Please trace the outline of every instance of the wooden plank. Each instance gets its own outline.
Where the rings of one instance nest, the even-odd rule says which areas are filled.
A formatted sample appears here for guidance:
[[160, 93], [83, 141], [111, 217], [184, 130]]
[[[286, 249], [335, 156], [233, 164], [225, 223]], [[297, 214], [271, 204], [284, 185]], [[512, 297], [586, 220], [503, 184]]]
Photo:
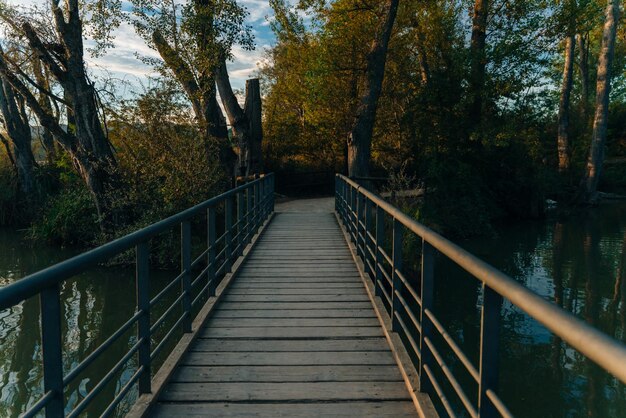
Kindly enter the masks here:
[[249, 295], [232, 294], [228, 293], [224, 299], [224, 302], [265, 302], [269, 303], [280, 302], [354, 302], [370, 301], [366, 294], [345, 294], [315, 295], [285, 295], [283, 294], [269, 295], [247, 294]]
[[346, 295], [364, 295], [366, 290], [358, 287], [312, 287], [314, 288], [308, 287], [290, 288], [281, 286], [280, 288], [265, 287], [263, 288], [244, 288], [230, 289], [229, 294], [232, 295], [336, 295], [341, 294]]
[[344, 309], [348, 310], [359, 309], [371, 309], [371, 302], [269, 302], [240, 302], [220, 305], [220, 310], [230, 309], [239, 310], [267, 310], [271, 309], [280, 310], [303, 310], [320, 309], [325, 310]]
[[327, 338], [368, 337], [378, 337], [383, 335], [382, 330], [378, 327], [305, 327], [301, 328], [297, 327], [239, 327], [237, 328], [215, 328], [209, 329], [205, 328], [201, 333], [202, 337], [221, 338], [237, 338], [284, 339], [323, 338]]
[[283, 278], [292, 279], [296, 278], [303, 279], [308, 278], [312, 281], [319, 281], [314, 279], [332, 279], [332, 281], [341, 279], [349, 281], [355, 282], [357, 278], [353, 272], [346, 272], [342, 274], [334, 274], [330, 272], [321, 272], [315, 271], [294, 273], [287, 270], [279, 272], [262, 272], [249, 270], [245, 273], [238, 277], [238, 281], [243, 281], [240, 279], [255, 278], [277, 278], [275, 279]]
[[273, 403], [269, 404], [259, 403], [166, 403], [158, 404], [152, 415], [156, 418], [220, 417], [225, 418], [246, 417], [305, 418], [334, 417], [339, 418], [371, 417], [388, 418], [412, 418], [417, 415], [411, 402], [395, 401], [380, 401], [378, 402], [316, 403]]
[[262, 401], [266, 402], [287, 401], [313, 402], [326, 401], [356, 401], [409, 400], [410, 398], [403, 382], [354, 382], [349, 385], [337, 382], [298, 383], [294, 382], [284, 383], [173, 383], [168, 386], [161, 396], [161, 402], [175, 402], [186, 401], [201, 402], [222, 401], [239, 402]]
[[395, 365], [323, 365], [310, 366], [288, 365], [254, 366], [247, 365], [243, 366], [192, 366], [180, 367], [170, 380], [174, 382], [279, 382], [348, 382], [359, 381], [363, 382], [372, 381], [385, 382], [402, 381], [402, 376]]
[[395, 361], [390, 351], [368, 351], [362, 352], [352, 351], [332, 352], [328, 351], [318, 352], [237, 352], [230, 353], [224, 352], [215, 353], [194, 351], [187, 354], [181, 361], [180, 366], [253, 366], [266, 365], [296, 365], [303, 366], [332, 365], [396, 365]]
[[375, 317], [374, 312], [370, 309], [291, 309], [293, 310], [278, 309], [239, 310], [231, 306], [232, 309], [224, 309], [221, 307], [215, 310], [213, 318], [344, 318], [355, 317], [359, 318], [366, 317]]
[[388, 351], [389, 347], [385, 339], [380, 338], [341, 339], [319, 340], [269, 340], [245, 339], [235, 340], [209, 339], [201, 338], [190, 348], [190, 352], [195, 351], [224, 352], [247, 352], [251, 351], [266, 352], [305, 352], [344, 351], [348, 352], [357, 351]]
[[354, 281], [346, 282], [323, 282], [315, 281], [293, 282], [286, 282], [278, 286], [272, 283], [265, 281], [249, 281], [245, 282], [235, 282], [230, 288], [229, 292], [232, 292], [244, 290], [260, 290], [264, 289], [277, 290], [287, 290], [306, 289], [310, 290], [315, 289], [333, 289], [337, 288], [342, 289], [363, 289], [363, 283]]
[[207, 325], [208, 328], [225, 328], [248, 327], [322, 327], [328, 326], [345, 327], [359, 326], [379, 327], [380, 325], [377, 319], [371, 317], [365, 318], [288, 318], [216, 318], [211, 320]]

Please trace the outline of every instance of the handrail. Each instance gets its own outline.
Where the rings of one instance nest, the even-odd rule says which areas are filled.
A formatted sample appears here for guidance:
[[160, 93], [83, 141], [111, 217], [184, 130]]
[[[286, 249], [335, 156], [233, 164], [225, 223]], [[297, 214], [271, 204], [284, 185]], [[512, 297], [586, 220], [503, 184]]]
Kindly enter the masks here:
[[[612, 338], [556, 305], [551, 303], [505, 274], [428, 228], [411, 218], [379, 196], [341, 174], [336, 175], [336, 210], [356, 245], [358, 255], [365, 260], [371, 257], [371, 253], [360, 250], [362, 241], [367, 246], [372, 237], [366, 233], [374, 211], [376, 227], [375, 252], [381, 260], [383, 253], [386, 259], [392, 261], [392, 286], [402, 287], [402, 280], [398, 277], [401, 272], [402, 230], [408, 230], [421, 238], [423, 246], [420, 316], [423, 330], [420, 336], [420, 350], [429, 350], [424, 341], [433, 331], [442, 332], [429, 318], [432, 314], [433, 255], [436, 250], [471, 274], [483, 283], [484, 297], [481, 330], [481, 346], [479, 376], [479, 417], [496, 411], [510, 415], [495, 393], [497, 382], [497, 366], [487, 353], [497, 352], [497, 344], [502, 297], [506, 299], [543, 325], [557, 336], [621, 381], [626, 384], [626, 345]], [[418, 371], [422, 388], [437, 395], [438, 385], [429, 371], [433, 368], [432, 353], [422, 357]], [[384, 233], [383, 215], [389, 215], [393, 221], [393, 252], [389, 257], [381, 247], [384, 240], [379, 234]], [[376, 272], [369, 272], [377, 287], [379, 282], [376, 278], [387, 275], [380, 263], [376, 263]], [[392, 301], [390, 317], [395, 318], [397, 301]], [[461, 358], [466, 368], [469, 362], [466, 358]], [[399, 289], [393, 289], [392, 296]]]
[[[28, 298], [39, 295], [41, 300], [41, 328], [42, 338], [44, 394], [23, 416], [34, 416], [45, 407], [46, 417], [74, 416], [80, 414], [98, 396], [109, 381], [126, 366], [131, 358], [137, 357], [137, 363], [131, 378], [124, 381], [104, 411], [103, 416], [111, 415], [133, 386], [137, 385], [140, 394], [151, 392], [151, 379], [155, 372], [151, 364], [178, 329], [185, 333], [191, 332], [192, 309], [197, 309], [196, 302], [203, 299], [208, 302], [214, 296], [218, 280], [230, 271], [234, 262], [274, 210], [274, 175], [267, 174], [156, 223], [55, 265], [25, 277], [0, 289], [0, 311], [9, 308]], [[133, 248], [136, 252], [136, 309], [131, 317], [98, 347], [90, 353], [74, 368], [64, 375], [61, 327], [61, 284], [66, 280], [101, 262]], [[159, 234], [180, 226], [181, 272], [151, 299], [150, 284], [150, 240]], [[66, 411], [65, 389], [117, 340], [134, 326], [138, 329], [132, 347], [118, 359], [116, 365], [80, 399], [73, 411]], [[200, 256], [192, 260], [191, 251], [191, 219], [200, 214], [206, 214], [207, 230], [207, 243]], [[163, 301], [163, 294], [179, 289], [154, 323], [151, 320], [151, 310]], [[224, 234], [216, 238], [216, 219], [218, 205], [224, 206]], [[160, 330], [179, 305], [182, 313], [171, 327]], [[203, 265], [199, 276], [191, 277], [192, 269]], [[157, 330], [166, 334], [158, 341], [153, 341]], [[194, 290], [200, 281], [205, 284], [198, 290]], [[151, 350], [152, 342], [157, 345]]]

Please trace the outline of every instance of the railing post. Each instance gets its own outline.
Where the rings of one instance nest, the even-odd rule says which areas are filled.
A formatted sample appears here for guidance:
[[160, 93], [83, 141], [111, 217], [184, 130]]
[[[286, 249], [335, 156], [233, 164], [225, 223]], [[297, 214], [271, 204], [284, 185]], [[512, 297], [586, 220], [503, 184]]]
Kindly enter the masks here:
[[357, 218], [356, 210], [357, 210], [356, 206], [356, 202], [357, 190], [352, 185], [350, 188], [350, 224], [351, 238], [352, 242], [356, 244], [356, 227], [357, 225], [355, 221]]
[[365, 223], [364, 246], [364, 252], [365, 256], [364, 261], [364, 267], [366, 274], [373, 278], [374, 273], [370, 267], [370, 263], [366, 262], [369, 260], [373, 263], [370, 251], [367, 248], [371, 248], [371, 244], [373, 244], [370, 239], [369, 235], [372, 224], [372, 214], [373, 204], [368, 198], [364, 196], [364, 201], [365, 203], [364, 208], [365, 218], [364, 225]]
[[335, 212], [339, 213], [339, 178], [336, 174], [335, 177], [335, 183], [334, 192], [335, 200], [335, 204], [334, 209], [335, 207]]
[[233, 204], [232, 197], [228, 196], [225, 200], [225, 237], [224, 235], [225, 244], [224, 242], [225, 248], [225, 265], [224, 274], [230, 272], [232, 265], [232, 226]]
[[264, 179], [260, 179], [259, 182], [259, 208], [258, 213], [259, 215], [257, 221], [257, 232], [260, 227], [261, 226], [265, 216], [265, 192]]
[[403, 237], [404, 227], [395, 217], [393, 220], [393, 232], [392, 265], [392, 305], [391, 309], [392, 317], [392, 331], [398, 332], [401, 327], [397, 317], [400, 306], [398, 295], [401, 291], [402, 285], [398, 272], [401, 272], [403, 263], [402, 251], [403, 245]]
[[241, 256], [245, 245], [245, 231], [246, 231], [244, 223], [245, 215], [245, 190], [237, 194], [237, 222], [238, 244], [239, 248], [238, 255]]
[[427, 393], [432, 393], [432, 385], [424, 370], [424, 366], [432, 366], [432, 355], [425, 342], [425, 338], [432, 339], [433, 325], [425, 313], [426, 309], [432, 312], [434, 301], [434, 260], [435, 250], [430, 243], [422, 239], [421, 288], [421, 299], [420, 320], [422, 331], [420, 335], [420, 351], [421, 355], [419, 369], [420, 391]]
[[208, 285], [207, 289], [208, 293], [207, 296], [210, 297], [215, 296], [216, 284], [216, 265], [215, 267], [216, 259], [216, 210], [214, 206], [212, 206], [207, 209], [207, 243], [208, 247], [207, 260], [207, 269], [208, 267], [207, 275]]
[[251, 186], [246, 189], [247, 193], [247, 202], [246, 223], [246, 227], [247, 235], [246, 244], [251, 242], [253, 234], [252, 231], [252, 211], [253, 206], [252, 202], [253, 196], [253, 191]]
[[357, 256], [360, 256], [363, 261], [365, 261], [363, 252], [361, 234], [361, 220], [363, 216], [363, 202], [362, 195], [357, 190], [356, 199], [356, 248]]
[[186, 315], [182, 323], [183, 328], [183, 332], [187, 333], [191, 332], [191, 326], [192, 322], [191, 313], [191, 237], [191, 227], [189, 221], [183, 221], [181, 224], [181, 261], [182, 279], [181, 281], [183, 296], [182, 300], [183, 314]]
[[137, 336], [138, 340], [142, 341], [138, 349], [138, 366], [143, 368], [143, 372], [139, 378], [138, 383], [138, 389], [140, 394], [151, 393], [151, 367], [150, 354], [151, 346], [150, 323], [150, 291], [149, 268], [149, 245], [147, 241], [136, 245], [136, 290], [137, 310], [142, 313], [137, 322]]
[[385, 214], [384, 209], [377, 205], [376, 208], [376, 248], [375, 252], [376, 256], [375, 265], [375, 279], [374, 277], [375, 295], [380, 297], [382, 294], [381, 288], [381, 284], [383, 276], [382, 273], [383, 259], [382, 248], [384, 244], [384, 216]]
[[254, 233], [256, 234], [260, 225], [259, 220], [260, 222], [260, 211], [261, 207], [260, 202], [260, 185], [257, 181], [254, 185], [255, 200], [254, 221]]
[[275, 208], [275, 200], [274, 196], [275, 192], [275, 177], [273, 173], [270, 178], [270, 189], [272, 194], [271, 199], [271, 207], [270, 205], [271, 212], [274, 212]]
[[483, 303], [481, 321], [480, 361], [479, 370], [480, 380], [479, 384], [478, 415], [482, 418], [490, 418], [499, 416], [499, 413], [487, 396], [487, 390], [491, 390], [496, 393], [498, 389], [498, 377], [499, 371], [498, 362], [498, 354], [502, 300], [502, 296], [492, 289], [483, 283]]
[[45, 289], [40, 294], [41, 318], [41, 329], [43, 365], [44, 393], [53, 392], [54, 396], [46, 407], [46, 417], [60, 417], [64, 416], [64, 394], [62, 349], [60, 288], [58, 284]]

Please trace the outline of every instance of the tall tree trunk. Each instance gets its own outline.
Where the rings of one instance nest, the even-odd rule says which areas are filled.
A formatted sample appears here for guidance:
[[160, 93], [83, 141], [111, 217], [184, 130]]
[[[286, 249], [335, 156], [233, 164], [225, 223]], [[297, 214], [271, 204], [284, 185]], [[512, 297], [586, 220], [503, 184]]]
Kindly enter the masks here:
[[579, 52], [579, 67], [581, 87], [581, 107], [583, 120], [587, 126], [588, 111], [589, 105], [589, 47], [588, 34], [577, 34], [577, 40]]
[[470, 127], [470, 131], [474, 130], [476, 126], [480, 125], [482, 118], [483, 100], [487, 59], [486, 54], [486, 38], [488, 18], [489, 0], [475, 0], [472, 22], [472, 28], [470, 48], [470, 78], [469, 83], [470, 97], [470, 101], [468, 114]]
[[[43, 128], [41, 132], [38, 132], [49, 164], [53, 162], [56, 158], [56, 147], [52, 133], [47, 129]], [[50, 91], [50, 85], [49, 80], [42, 67], [41, 62], [37, 57], [33, 57], [32, 60], [33, 70], [37, 84], [43, 87], [46, 91]], [[39, 102], [41, 106], [47, 113], [52, 114], [54, 113], [49, 97], [44, 92], [40, 92], [39, 97]]]
[[602, 170], [604, 159], [604, 150], [607, 132], [610, 88], [611, 88], [611, 67], [614, 55], [617, 26], [619, 19], [620, 0], [608, 0], [605, 15], [602, 40], [598, 61], [595, 114], [590, 151], [583, 180], [584, 194], [584, 200], [589, 203], [597, 202], [597, 189]]
[[557, 136], [558, 156], [558, 166], [559, 172], [564, 173], [568, 172], [570, 168], [570, 150], [568, 128], [569, 130], [569, 115], [570, 99], [573, 82], [573, 64], [575, 45], [575, 40], [573, 35], [566, 37], [564, 57], [564, 67], [558, 115], [558, 132]]
[[31, 146], [31, 142], [32, 136], [28, 118], [22, 101], [21, 102], [11, 86], [3, 77], [0, 81], [0, 108], [9, 140], [13, 146], [13, 155], [18, 178], [18, 182], [20, 190], [26, 199], [31, 198], [34, 190], [34, 166], [36, 165]]
[[259, 79], [246, 80], [246, 95], [244, 107], [240, 106], [230, 83], [225, 60], [222, 61], [216, 73], [216, 80], [220, 96], [232, 129], [233, 136], [239, 148], [238, 175], [245, 176], [259, 174], [262, 170], [262, 147], [261, 102]]
[[398, 8], [399, 0], [387, 0], [385, 7], [385, 17], [370, 48], [367, 58], [366, 76], [364, 86], [364, 93], [361, 98], [347, 141], [348, 149], [348, 174], [352, 177], [368, 177], [371, 152], [372, 137], [378, 103], [382, 91], [388, 47]]

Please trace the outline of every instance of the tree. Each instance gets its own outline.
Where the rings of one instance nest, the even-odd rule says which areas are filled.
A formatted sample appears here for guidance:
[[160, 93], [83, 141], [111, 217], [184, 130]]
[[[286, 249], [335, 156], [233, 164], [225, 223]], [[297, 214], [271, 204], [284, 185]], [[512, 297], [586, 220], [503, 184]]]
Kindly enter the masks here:
[[[83, 22], [79, 0], [67, 0], [61, 5], [61, 0], [53, 0], [50, 4], [50, 9], [54, 22], [54, 32], [52, 38], [47, 38], [48, 33], [42, 30], [25, 17], [3, 13], [1, 18], [17, 32], [26, 39], [29, 48], [47, 69], [62, 89], [64, 98], [62, 99], [26, 75], [19, 66], [4, 53], [0, 53], [0, 74], [23, 99], [26, 104], [37, 117], [43, 127], [50, 131], [63, 148], [71, 157], [77, 169], [94, 199], [103, 231], [110, 231], [114, 224], [111, 195], [117, 184], [118, 176], [116, 159], [102, 122], [102, 118], [99, 109], [99, 99], [94, 85], [89, 79], [84, 62], [83, 31]], [[68, 118], [74, 122], [72, 129], [64, 130], [58, 119], [44, 102], [40, 101], [30, 89], [29, 85], [66, 106], [68, 110]]]
[[157, 50], [163, 61], [146, 60], [158, 68], [163, 76], [172, 77], [178, 82], [190, 102], [197, 121], [205, 133], [204, 138], [208, 154], [213, 147], [217, 145], [218, 157], [226, 173], [232, 177], [236, 157], [232, 149], [225, 120], [217, 101], [216, 77], [220, 66], [232, 56], [232, 47], [236, 44], [240, 44], [246, 49], [253, 49], [253, 38], [250, 28], [243, 23], [247, 12], [233, 0], [188, 0], [182, 4], [172, 0], [134, 0], [133, 5], [133, 17], [132, 22], [137, 32], [152, 47]]
[[594, 203], [599, 198], [597, 189], [603, 166], [608, 119], [609, 105], [609, 96], [611, 88], [611, 67], [614, 56], [616, 35], [619, 18], [620, 0], [608, 0], [605, 11], [605, 19], [603, 27], [601, 47], [598, 58], [598, 65], [596, 87], [596, 98], [594, 122], [590, 150], [582, 183], [585, 202]]
[[16, 168], [19, 187], [25, 199], [31, 198], [35, 185], [34, 174], [33, 169], [36, 164], [31, 145], [31, 138], [32, 138], [28, 115], [22, 98], [16, 94], [11, 85], [5, 79], [0, 79], [0, 111], [9, 142], [12, 146], [12, 153], [7, 146], [10, 158], [13, 160]]
[[366, 77], [360, 103], [355, 116], [351, 131], [348, 136], [347, 144], [348, 148], [348, 172], [351, 177], [368, 177], [371, 152], [372, 137], [378, 103], [382, 90], [388, 47], [400, 0], [390, 0], [384, 3], [384, 18], [372, 43], [367, 58]]
[[482, 114], [485, 79], [487, 61], [486, 44], [489, 4], [489, 0], [475, 0], [473, 11], [470, 50], [470, 76], [469, 78], [470, 102], [468, 114], [470, 130], [475, 126], [480, 125], [482, 118]]

